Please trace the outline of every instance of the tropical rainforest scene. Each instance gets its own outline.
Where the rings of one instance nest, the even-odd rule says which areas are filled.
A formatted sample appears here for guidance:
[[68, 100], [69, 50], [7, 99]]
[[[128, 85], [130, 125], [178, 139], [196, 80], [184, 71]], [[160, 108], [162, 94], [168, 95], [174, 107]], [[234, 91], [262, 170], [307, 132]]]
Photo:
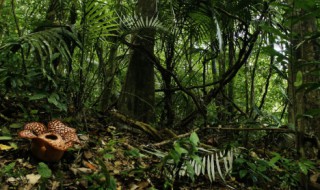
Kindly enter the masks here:
[[294, 189], [309, 190], [320, 189], [320, 29], [320, 0], [314, 0], [104, 0], [0, 0], [0, 190], [17, 189], [22, 190], [41, 189], [158, 190], [167, 189], [196, 190], [217, 189], [225, 190]]

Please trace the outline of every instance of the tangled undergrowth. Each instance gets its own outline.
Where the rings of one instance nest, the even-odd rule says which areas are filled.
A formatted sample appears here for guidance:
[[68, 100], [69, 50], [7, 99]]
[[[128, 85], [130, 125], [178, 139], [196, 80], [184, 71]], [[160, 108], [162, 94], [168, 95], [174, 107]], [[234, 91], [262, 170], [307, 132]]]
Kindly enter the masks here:
[[[0, 143], [0, 183], [2, 189], [105, 189], [128, 189], [132, 190], [145, 189], [151, 190], [156, 189], [262, 189], [266, 187], [276, 189], [289, 189], [299, 186], [299, 175], [304, 172], [308, 174], [316, 173], [317, 169], [315, 163], [308, 160], [296, 161], [286, 157], [270, 150], [278, 150], [274, 147], [265, 147], [262, 140], [253, 146], [249, 144], [246, 148], [236, 143], [226, 143], [231, 139], [225, 134], [206, 136], [202, 131], [188, 133], [172, 140], [158, 142], [142, 133], [138, 133], [129, 127], [125, 129], [111, 125], [91, 124], [78, 134], [81, 143], [68, 150], [60, 161], [56, 163], [45, 163], [33, 157], [30, 150], [30, 143], [26, 140], [20, 138], [12, 132], [11, 139], [3, 139]], [[217, 147], [217, 139], [226, 146]], [[17, 132], [21, 129], [17, 127]]]

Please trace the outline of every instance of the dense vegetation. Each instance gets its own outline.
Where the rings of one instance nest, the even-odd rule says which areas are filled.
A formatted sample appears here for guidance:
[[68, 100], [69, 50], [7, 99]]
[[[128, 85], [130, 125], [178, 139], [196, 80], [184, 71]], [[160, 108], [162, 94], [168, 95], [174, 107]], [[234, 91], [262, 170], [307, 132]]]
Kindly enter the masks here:
[[[318, 181], [320, 152], [320, 87], [319, 36], [320, 0], [238, 0], [232, 1], [222, 0], [166, 0], [108, 1], [88, 0], [70, 1], [48, 0], [0, 0], [0, 169], [0, 187], [18, 187], [29, 182], [30, 188], [57, 188], [126, 189], [177, 189], [182, 188], [218, 189], [263, 188], [282, 189], [309, 188], [320, 189]], [[37, 121], [47, 123], [53, 119], [59, 119], [77, 129], [82, 144], [69, 150], [59, 164], [39, 162], [31, 156], [26, 141], [16, 136], [26, 122]], [[39, 175], [39, 179], [31, 184], [30, 171]]]

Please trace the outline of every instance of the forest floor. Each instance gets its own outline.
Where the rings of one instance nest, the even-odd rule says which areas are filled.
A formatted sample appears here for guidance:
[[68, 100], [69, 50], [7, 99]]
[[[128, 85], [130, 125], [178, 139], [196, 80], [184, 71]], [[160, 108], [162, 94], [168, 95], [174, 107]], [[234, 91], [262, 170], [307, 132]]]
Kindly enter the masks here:
[[[172, 142], [160, 147], [154, 148], [158, 151], [142, 151], [147, 147], [152, 147], [157, 141], [140, 132], [128, 129], [124, 130], [113, 126], [97, 127], [93, 125], [84, 130], [79, 132], [80, 145], [74, 145], [74, 147], [66, 151], [62, 159], [56, 163], [43, 163], [32, 156], [30, 149], [30, 141], [20, 138], [16, 135], [12, 135], [12, 140], [4, 140], [0, 141], [0, 184], [1, 190], [14, 189], [21, 189], [25, 190], [34, 189], [109, 189], [126, 190], [163, 189], [169, 178], [164, 177], [162, 169], [163, 163], [160, 155], [165, 156], [172, 146]], [[247, 189], [243, 183], [239, 183], [233, 177], [227, 177], [224, 181], [218, 178], [215, 182], [210, 182], [207, 176], [200, 176], [193, 181], [188, 177], [176, 177], [173, 185], [173, 189], [189, 190], [222, 189]]]

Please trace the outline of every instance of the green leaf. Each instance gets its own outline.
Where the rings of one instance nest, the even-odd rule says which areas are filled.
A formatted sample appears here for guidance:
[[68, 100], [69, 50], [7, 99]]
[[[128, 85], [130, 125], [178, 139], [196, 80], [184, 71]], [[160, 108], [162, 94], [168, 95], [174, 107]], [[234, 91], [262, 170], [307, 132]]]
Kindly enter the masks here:
[[242, 164], [246, 162], [246, 160], [242, 158], [236, 158], [235, 161], [237, 163]]
[[172, 150], [169, 152], [169, 158], [172, 158], [173, 159], [175, 164], [178, 164], [180, 160], [181, 157], [180, 154], [179, 155], [176, 151]]
[[194, 160], [195, 160], [197, 164], [202, 164], [201, 159], [198, 155], [191, 155], [190, 157]]
[[61, 110], [66, 111], [67, 109], [66, 105], [60, 102], [59, 100], [60, 98], [58, 94], [55, 93], [51, 94], [48, 98], [48, 102], [54, 105]]
[[242, 178], [246, 176], [248, 172], [247, 170], [240, 170], [239, 173], [239, 177]]
[[277, 153], [272, 153], [275, 155], [268, 163], [269, 166], [274, 167], [276, 162], [281, 158], [281, 155]]
[[11, 130], [10, 130], [6, 127], [2, 127], [1, 130], [1, 134], [4, 136], [11, 136]]
[[195, 178], [194, 175], [195, 177], [195, 172], [193, 166], [188, 162], [186, 162], [186, 167], [187, 165], [186, 170], [187, 172], [189, 177], [190, 177], [193, 182], [194, 182]]
[[17, 148], [18, 150], [18, 145], [17, 144], [13, 142], [9, 142], [9, 144], [12, 148], [16, 150]]
[[13, 138], [10, 136], [0, 136], [0, 140], [11, 140]]
[[298, 164], [301, 171], [304, 175], [307, 175], [308, 171], [308, 167], [302, 162], [299, 162]]
[[12, 128], [16, 128], [15, 129], [23, 127], [23, 124], [21, 123], [13, 123], [8, 127]]
[[296, 75], [296, 81], [294, 82], [294, 86], [297, 87], [301, 86], [303, 81], [303, 75], [301, 71], [298, 71]]
[[190, 140], [194, 145], [198, 145], [199, 141], [199, 139], [198, 135], [194, 132], [190, 135]]
[[38, 114], [39, 110], [32, 110], [31, 109], [30, 114], [34, 115]]
[[255, 164], [248, 162], [247, 163], [247, 164], [251, 169], [255, 171], [256, 169], [257, 168]]
[[128, 155], [129, 156], [138, 158], [142, 156], [141, 155], [138, 149], [133, 149], [131, 150], [125, 151], [125, 155]]
[[106, 155], [105, 153], [103, 157], [106, 159], [114, 159], [114, 155], [112, 154], [106, 153]]
[[7, 173], [15, 167], [15, 162], [13, 162], [7, 165], [2, 169], [0, 170], [4, 170], [1, 172], [6, 173]]
[[36, 94], [32, 95], [34, 96], [29, 97], [29, 100], [37, 100], [42, 99], [48, 96], [46, 95], [48, 94], [38, 93]]
[[188, 152], [186, 149], [181, 147], [179, 143], [174, 143], [174, 148], [176, 152], [180, 155], [184, 153], [187, 154]]
[[41, 162], [38, 164], [37, 170], [38, 172], [41, 176], [41, 177], [46, 178], [50, 178], [52, 176], [52, 172], [51, 170], [45, 163]]

